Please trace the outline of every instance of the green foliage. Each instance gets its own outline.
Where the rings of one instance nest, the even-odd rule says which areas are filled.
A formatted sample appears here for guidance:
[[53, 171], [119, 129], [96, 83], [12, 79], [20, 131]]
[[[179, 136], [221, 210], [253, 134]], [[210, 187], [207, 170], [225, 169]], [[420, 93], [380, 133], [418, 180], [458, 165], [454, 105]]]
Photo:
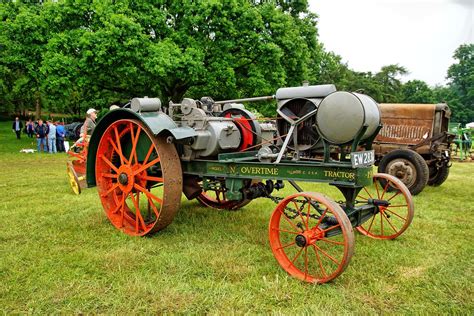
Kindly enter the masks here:
[[419, 80], [411, 80], [406, 83], [402, 86], [402, 90], [401, 92], [403, 97], [402, 102], [407, 103], [434, 103], [435, 99], [433, 90], [423, 81]]
[[474, 121], [474, 44], [466, 44], [460, 46], [455, 52], [453, 57], [457, 62], [449, 67], [447, 77], [450, 81], [449, 86], [452, 90], [450, 102], [453, 105], [454, 119], [462, 123], [466, 123]]
[[[159, 1], [154, 3], [123, 0], [111, 2], [56, 1], [33, 5], [12, 2], [0, 4], [3, 13], [2, 26], [5, 30], [0, 38], [3, 49], [1, 53], [0, 71], [7, 79], [0, 81], [0, 90], [13, 92], [2, 101], [11, 105], [16, 96], [22, 96], [21, 101], [41, 97], [50, 109], [78, 114], [88, 107], [107, 107], [113, 103], [123, 103], [135, 96], [157, 96], [165, 100], [180, 101], [183, 96], [196, 97], [210, 95], [217, 99], [273, 94], [278, 87], [299, 84], [308, 77], [321, 49], [316, 40], [316, 16], [308, 12], [308, 1], [247, 1], [243, 0], [223, 1]], [[271, 105], [258, 110], [274, 115]]]

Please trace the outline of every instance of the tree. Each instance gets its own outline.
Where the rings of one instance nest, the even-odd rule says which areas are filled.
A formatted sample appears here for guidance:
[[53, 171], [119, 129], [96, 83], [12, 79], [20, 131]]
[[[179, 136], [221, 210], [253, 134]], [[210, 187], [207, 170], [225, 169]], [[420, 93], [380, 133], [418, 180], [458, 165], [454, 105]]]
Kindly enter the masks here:
[[25, 5], [12, 3], [7, 2], [0, 4], [1, 25], [0, 34], [3, 34], [0, 38], [0, 70], [5, 76], [3, 80], [4, 97], [2, 101], [9, 108], [13, 108], [17, 111], [22, 111], [34, 102], [36, 111], [36, 116], [40, 117], [43, 94], [41, 87], [44, 78], [41, 72], [39, 71], [45, 46], [49, 38], [49, 31], [41, 13], [42, 6], [38, 4]]
[[406, 68], [397, 64], [393, 65], [383, 66], [379, 72], [374, 76], [375, 81], [379, 83], [383, 88], [381, 97], [380, 102], [391, 103], [397, 103], [401, 101], [402, 95], [401, 89], [402, 87], [402, 83], [399, 77], [407, 74], [408, 72]]
[[[290, 4], [280, 1], [253, 2], [241, 0], [228, 1], [162, 1], [154, 4], [131, 1], [119, 1], [105, 5], [101, 2], [77, 5], [66, 2], [52, 3], [43, 6], [45, 20], [52, 32], [42, 56], [41, 72], [44, 76], [43, 88], [47, 93], [51, 106], [73, 108], [73, 112], [89, 106], [104, 107], [112, 103], [123, 102], [135, 96], [159, 96], [165, 104], [167, 100], [179, 101], [185, 96], [197, 98], [206, 95], [219, 99], [272, 94], [281, 86], [298, 85], [310, 76], [313, 63], [317, 63], [321, 46], [317, 44], [316, 16], [307, 11], [307, 3]], [[258, 108], [265, 114], [274, 114], [273, 104]], [[83, 101], [77, 104], [78, 97]]]
[[403, 83], [401, 94], [402, 92], [402, 102], [407, 103], [431, 103], [435, 102], [434, 94], [430, 87], [423, 81], [419, 80], [411, 80], [404, 84]]
[[466, 123], [474, 121], [474, 44], [464, 44], [459, 47], [456, 50], [453, 57], [457, 62], [449, 67], [447, 77], [450, 81], [449, 86], [453, 91], [453, 95], [451, 100], [452, 104], [450, 104], [453, 108], [452, 110], [454, 119], [462, 123]]

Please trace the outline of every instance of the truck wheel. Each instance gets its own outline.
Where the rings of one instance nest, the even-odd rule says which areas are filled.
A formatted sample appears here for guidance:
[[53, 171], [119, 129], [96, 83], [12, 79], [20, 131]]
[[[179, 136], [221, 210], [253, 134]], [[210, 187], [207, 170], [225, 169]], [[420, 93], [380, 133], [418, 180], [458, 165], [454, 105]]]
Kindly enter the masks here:
[[444, 165], [442, 167], [438, 168], [437, 169], [434, 165], [433, 167], [429, 167], [429, 176], [428, 185], [433, 186], [438, 186], [445, 182], [448, 177], [449, 173], [449, 169], [448, 166]]
[[412, 195], [416, 195], [422, 191], [428, 182], [429, 174], [428, 166], [422, 156], [414, 151], [402, 149], [390, 152], [382, 158], [379, 164], [378, 171], [380, 173], [386, 173], [394, 176], [401, 180], [407, 187]]

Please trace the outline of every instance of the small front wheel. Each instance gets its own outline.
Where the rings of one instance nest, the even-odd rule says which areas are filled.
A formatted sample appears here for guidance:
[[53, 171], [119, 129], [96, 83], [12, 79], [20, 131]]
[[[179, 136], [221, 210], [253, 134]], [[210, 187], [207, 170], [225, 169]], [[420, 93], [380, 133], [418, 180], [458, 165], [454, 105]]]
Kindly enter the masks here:
[[414, 206], [410, 192], [404, 184], [397, 178], [391, 175], [382, 173], [378, 173], [373, 176], [373, 181], [372, 186], [364, 187], [356, 199], [361, 203], [372, 203], [376, 204], [377, 210], [366, 222], [356, 228], [362, 234], [375, 239], [394, 239], [403, 233], [412, 222], [414, 215]]
[[351, 224], [347, 216], [340, 206], [322, 194], [310, 192], [300, 192], [287, 197], [280, 202], [272, 213], [269, 226], [269, 238], [272, 251], [276, 259], [282, 268], [292, 276], [304, 281], [312, 283], [325, 283], [337, 277], [345, 270], [351, 259], [354, 248], [354, 236]]

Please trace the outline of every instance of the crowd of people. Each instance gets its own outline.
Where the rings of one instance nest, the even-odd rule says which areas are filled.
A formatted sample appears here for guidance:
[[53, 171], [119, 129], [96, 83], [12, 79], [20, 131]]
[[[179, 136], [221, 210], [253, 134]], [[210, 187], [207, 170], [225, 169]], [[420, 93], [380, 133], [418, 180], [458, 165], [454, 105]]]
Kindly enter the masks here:
[[[48, 120], [45, 122], [41, 119], [34, 122], [30, 119], [26, 122], [24, 131], [30, 139], [31, 138], [36, 137], [37, 143], [37, 152], [48, 152], [51, 154], [59, 152], [66, 152], [65, 146], [66, 130], [63, 122]], [[95, 127], [95, 121], [97, 117], [97, 112], [94, 108], [87, 111], [87, 117], [81, 131], [81, 136], [90, 135]], [[15, 132], [17, 139], [21, 139], [21, 133], [23, 129], [23, 123], [17, 116], [12, 124], [12, 130]]]

